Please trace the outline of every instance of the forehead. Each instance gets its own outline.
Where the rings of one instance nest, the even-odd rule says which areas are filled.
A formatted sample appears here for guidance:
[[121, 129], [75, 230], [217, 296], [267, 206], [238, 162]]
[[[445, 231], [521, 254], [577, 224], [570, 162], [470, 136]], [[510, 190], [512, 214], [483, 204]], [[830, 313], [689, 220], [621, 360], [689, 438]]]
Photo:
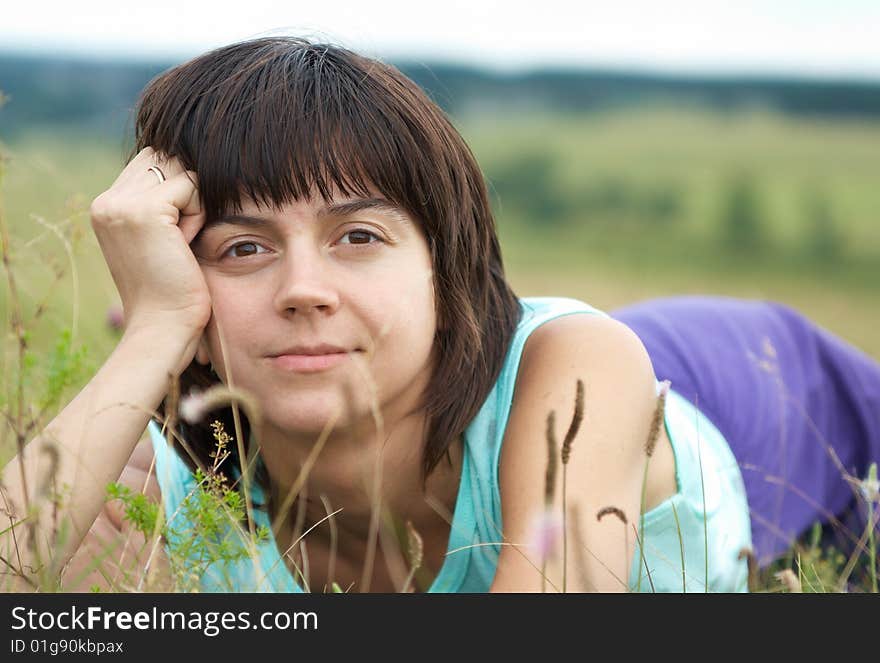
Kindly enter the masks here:
[[249, 200], [242, 202], [240, 211], [221, 214], [218, 218], [207, 221], [202, 231], [224, 225], [269, 225], [282, 223], [286, 212], [292, 209], [314, 215], [319, 222], [331, 218], [343, 218], [362, 212], [378, 214], [401, 227], [413, 226], [412, 218], [400, 206], [381, 196], [370, 197], [345, 197], [325, 201], [320, 197], [313, 197], [309, 200], [295, 201], [285, 205], [268, 207]]

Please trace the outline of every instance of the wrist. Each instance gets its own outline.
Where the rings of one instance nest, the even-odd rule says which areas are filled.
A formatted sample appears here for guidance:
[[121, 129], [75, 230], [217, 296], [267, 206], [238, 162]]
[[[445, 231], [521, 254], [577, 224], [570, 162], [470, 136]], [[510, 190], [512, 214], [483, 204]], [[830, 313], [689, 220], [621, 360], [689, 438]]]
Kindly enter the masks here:
[[145, 370], [160, 369], [165, 373], [179, 375], [193, 358], [201, 334], [201, 330], [166, 324], [154, 319], [148, 324], [133, 323], [128, 325], [117, 348], [117, 352], [134, 365], [141, 365]]

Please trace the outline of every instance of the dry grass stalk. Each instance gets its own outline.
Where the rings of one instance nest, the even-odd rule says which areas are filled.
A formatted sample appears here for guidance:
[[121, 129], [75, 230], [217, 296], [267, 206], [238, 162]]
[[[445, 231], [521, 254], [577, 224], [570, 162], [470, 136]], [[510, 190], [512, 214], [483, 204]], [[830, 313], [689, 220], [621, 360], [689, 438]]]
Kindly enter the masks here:
[[382, 506], [380, 525], [378, 530], [379, 540], [383, 554], [381, 559], [388, 574], [391, 584], [395, 591], [401, 591], [404, 586], [409, 575], [410, 567], [407, 558], [405, 535], [405, 527], [395, 516], [387, 506]]
[[[305, 525], [307, 498], [308, 500], [308, 484], [304, 482], [301, 487], [297, 504], [297, 511], [292, 534], [292, 541], [297, 541], [302, 542], [306, 534], [303, 530]], [[305, 585], [303, 589], [307, 592], [309, 591], [308, 578], [304, 568], [301, 576]], [[302, 567], [302, 548], [301, 545], [299, 549], [300, 557], [300, 562], [298, 566]], [[293, 556], [296, 558], [296, 551]]]
[[331, 587], [335, 580], [335, 569], [336, 559], [338, 552], [338, 544], [337, 540], [338, 534], [335, 518], [332, 517], [332, 507], [330, 502], [326, 495], [322, 493], [320, 497], [326, 513], [330, 530], [330, 549], [327, 573], [327, 580]]
[[759, 571], [759, 567], [757, 559], [752, 549], [745, 547], [738, 552], [738, 559], [742, 560], [745, 556], [747, 560], [748, 572], [748, 579], [747, 583], [749, 592], [755, 592], [759, 590], [759, 581], [758, 577]]
[[[548, 456], [545, 477], [545, 510], [548, 514], [551, 510], [555, 489], [557, 470], [557, 444], [555, 436], [555, 411], [551, 410], [547, 417], [546, 436]], [[542, 588], [542, 593], [546, 591], [546, 571], [547, 557], [543, 556], [541, 564]]]
[[335, 412], [325, 425], [316, 443], [311, 449], [294, 482], [279, 505], [272, 523], [272, 531], [278, 533], [294, 502], [297, 498], [328, 438], [339, 417], [339, 413]]
[[586, 547], [579, 516], [580, 511], [578, 504], [573, 504], [571, 509], [572, 513], [572, 534], [574, 546], [574, 557], [575, 567], [581, 587], [588, 588], [588, 591], [596, 591], [589, 579], [588, 567], [584, 554]]
[[574, 414], [568, 430], [564, 438], [561, 455], [561, 460], [563, 465], [562, 498], [563, 540], [563, 593], [567, 587], [567, 467], [570, 458], [572, 443], [579, 430], [584, 415], [584, 385], [582, 379], [577, 379]]
[[652, 594], [656, 592], [656, 591], [644, 551], [644, 543], [639, 534], [639, 531], [634, 522], [630, 525], [634, 533], [636, 542], [639, 546], [640, 551], [639, 572], [639, 578], [637, 587], [637, 591], [640, 591], [641, 583], [641, 567], [644, 566], [645, 573], [650, 585]]
[[181, 404], [180, 381], [178, 376], [169, 373], [169, 386], [165, 402], [166, 424], [169, 429], [174, 430], [177, 428], [179, 410], [181, 409]]
[[[364, 382], [364, 387], [369, 395], [370, 412], [375, 426], [376, 434], [375, 438], [376, 454], [371, 483], [369, 475], [364, 478], [369, 491], [371, 504], [371, 513], [366, 552], [362, 569], [360, 592], [369, 592], [375, 559], [377, 545], [381, 544], [380, 537], [381, 516], [383, 511], [382, 502], [383, 468], [384, 444], [387, 440], [385, 434], [384, 417], [381, 411], [378, 395], [378, 387], [368, 365], [356, 354], [351, 354], [352, 361]], [[350, 405], [355, 402], [353, 385], [346, 383], [346, 402]], [[400, 552], [392, 548], [383, 547], [383, 551], [390, 555]], [[384, 327], [379, 334], [380, 339], [388, 332]]]
[[[6, 272], [9, 290], [8, 307], [12, 331], [17, 341], [17, 365], [19, 378], [17, 382], [16, 399], [17, 406], [14, 421], [7, 417], [14, 430], [16, 438], [16, 447], [19, 458], [23, 458], [26, 441], [25, 427], [23, 418], [25, 405], [24, 400], [24, 382], [21, 378], [24, 370], [25, 356], [27, 348], [27, 335], [24, 327], [20, 296], [11, 263], [11, 247], [5, 219], [0, 209], [0, 256]], [[31, 513], [30, 493], [23, 462], [19, 463], [24, 500], [24, 508], [27, 513]]]
[[[218, 323], [216, 326], [225, 375], [223, 377], [230, 393], [235, 396], [229, 403], [232, 412], [236, 444], [241, 466], [241, 478], [242, 482], [249, 537], [248, 541], [251, 548], [251, 559], [258, 560], [258, 554], [255, 547], [256, 533], [251, 486], [253, 469], [262, 436], [262, 417], [258, 403], [250, 394], [237, 390], [234, 382], [223, 327]], [[249, 449], [249, 456], [245, 452], [245, 445], [239, 407], [243, 407], [251, 428], [251, 437], [255, 442]]]

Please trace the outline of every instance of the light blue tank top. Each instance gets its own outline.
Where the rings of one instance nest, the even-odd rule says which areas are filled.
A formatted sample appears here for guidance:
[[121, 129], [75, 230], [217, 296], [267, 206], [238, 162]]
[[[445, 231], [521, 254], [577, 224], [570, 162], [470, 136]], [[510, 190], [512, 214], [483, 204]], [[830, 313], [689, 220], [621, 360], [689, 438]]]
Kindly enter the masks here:
[[[739, 467], [724, 437], [704, 415], [671, 387], [667, 399], [664, 422], [675, 456], [677, 493], [644, 514], [641, 538], [644, 555], [637, 544], [628, 581], [631, 591], [687, 592], [724, 592], [747, 591], [747, 562], [739, 557], [740, 550], [751, 546], [751, 531], [744, 486]], [[465, 444], [460, 483], [445, 561], [428, 592], [487, 592], [494, 578], [500, 548], [502, 520], [498, 475], [499, 458], [524, 344], [532, 331], [545, 322], [561, 316], [576, 313], [607, 314], [580, 301], [567, 298], [543, 297], [520, 299], [523, 314], [496, 383], [464, 435]], [[202, 592], [302, 592], [281, 557], [272, 535], [256, 550], [257, 564], [249, 557], [235, 563], [215, 563], [199, 578]], [[163, 497], [167, 521], [181, 531], [181, 502], [197, 485], [189, 469], [166, 442], [155, 421], [148, 425], [156, 457], [156, 473]], [[267, 512], [254, 510], [255, 525], [271, 529]], [[263, 502], [262, 491], [254, 485], [254, 501]]]

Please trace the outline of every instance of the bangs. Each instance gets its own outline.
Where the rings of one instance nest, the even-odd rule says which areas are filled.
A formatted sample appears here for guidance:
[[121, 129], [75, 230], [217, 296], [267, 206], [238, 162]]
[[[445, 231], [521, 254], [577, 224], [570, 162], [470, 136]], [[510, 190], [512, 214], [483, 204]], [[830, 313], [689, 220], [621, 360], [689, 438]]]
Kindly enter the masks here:
[[371, 196], [371, 188], [417, 217], [422, 217], [423, 206], [416, 192], [430, 190], [432, 160], [429, 148], [430, 118], [413, 118], [417, 93], [395, 69], [336, 47], [331, 48], [291, 38], [258, 39], [213, 51], [164, 73], [152, 81], [142, 95], [136, 125], [136, 150], [149, 146], [161, 154], [178, 157], [187, 169], [197, 172], [200, 192], [208, 220], [239, 211], [246, 198], [263, 207], [274, 208], [318, 194], [327, 202], [334, 196]]

